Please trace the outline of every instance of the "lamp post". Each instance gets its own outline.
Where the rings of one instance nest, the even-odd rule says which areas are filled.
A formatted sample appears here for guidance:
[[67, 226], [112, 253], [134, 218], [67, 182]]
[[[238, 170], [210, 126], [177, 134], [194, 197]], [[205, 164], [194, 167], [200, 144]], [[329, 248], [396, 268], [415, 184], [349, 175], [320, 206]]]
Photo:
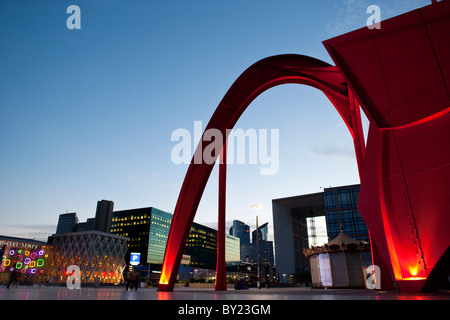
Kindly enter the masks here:
[[259, 290], [261, 288], [260, 283], [260, 272], [259, 253], [259, 235], [258, 216], [258, 210], [260, 207], [260, 206], [255, 204], [250, 207], [255, 210], [256, 210], [256, 243], [257, 249], [256, 247], [257, 265], [257, 286]]

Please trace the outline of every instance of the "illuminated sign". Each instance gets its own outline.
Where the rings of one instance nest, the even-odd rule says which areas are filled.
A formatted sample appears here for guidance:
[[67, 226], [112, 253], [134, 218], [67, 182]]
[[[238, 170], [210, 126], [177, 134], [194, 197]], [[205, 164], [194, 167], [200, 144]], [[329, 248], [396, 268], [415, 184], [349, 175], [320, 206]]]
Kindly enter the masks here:
[[[44, 274], [44, 269], [47, 265], [47, 259], [49, 255], [46, 251], [45, 247], [38, 246], [33, 244], [28, 244], [24, 242], [14, 241], [3, 241], [3, 254], [1, 255], [0, 272], [19, 272], [23, 274]], [[10, 247], [11, 244], [16, 246]]]
[[141, 264], [140, 263], [140, 253], [131, 253], [130, 256], [130, 265], [134, 265], [133, 266]]
[[0, 246], [4, 245], [12, 247], [23, 248], [31, 249], [35, 249], [39, 248], [39, 245], [25, 242], [21, 241], [17, 241], [5, 240], [1, 239], [3, 240], [0, 240]]
[[191, 261], [191, 257], [192, 256], [183, 254], [181, 262], [181, 264], [189, 265]]

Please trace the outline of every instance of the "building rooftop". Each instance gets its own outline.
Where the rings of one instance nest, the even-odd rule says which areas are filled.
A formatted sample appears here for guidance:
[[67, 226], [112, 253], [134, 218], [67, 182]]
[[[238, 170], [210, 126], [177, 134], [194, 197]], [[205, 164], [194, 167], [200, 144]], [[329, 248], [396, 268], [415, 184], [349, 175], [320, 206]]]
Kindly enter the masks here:
[[4, 242], [10, 241], [17, 242], [24, 242], [31, 243], [39, 245], [48, 245], [48, 243], [46, 242], [40, 241], [33, 239], [22, 238], [0, 235], [0, 245], [6, 244]]
[[86, 231], [80, 231], [67, 233], [57, 234], [53, 234], [52, 237], [61, 237], [72, 236], [89, 235], [93, 235], [91, 234], [97, 235], [101, 235], [113, 238], [120, 239], [128, 241], [131, 239], [128, 237], [120, 236], [113, 233], [108, 233], [95, 230], [88, 230]]

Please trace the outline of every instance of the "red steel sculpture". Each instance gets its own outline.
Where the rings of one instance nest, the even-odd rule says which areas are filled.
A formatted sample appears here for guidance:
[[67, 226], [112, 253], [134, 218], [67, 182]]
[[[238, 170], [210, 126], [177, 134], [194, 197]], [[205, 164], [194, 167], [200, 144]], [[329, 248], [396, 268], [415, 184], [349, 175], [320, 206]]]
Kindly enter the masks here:
[[[224, 146], [219, 167], [219, 221], [216, 290], [226, 290], [225, 275], [225, 199], [226, 177], [226, 145], [227, 129], [232, 129], [249, 104], [261, 93], [275, 86], [290, 83], [309, 85], [322, 91], [334, 106], [346, 124], [353, 139], [361, 183], [358, 208], [370, 232], [373, 262], [381, 268], [381, 289], [394, 289], [396, 283], [399, 290], [406, 292], [433, 291], [450, 272], [450, 9], [450, 1], [442, 1], [382, 22], [381, 29], [365, 28], [325, 41], [324, 45], [337, 66], [331, 65], [313, 58], [299, 55], [283, 55], [266, 58], [254, 64], [239, 77], [229, 90], [217, 108], [205, 130], [218, 129], [223, 135]], [[204, 140], [198, 147], [186, 174], [176, 206], [169, 234], [159, 286], [159, 291], [172, 291], [195, 213], [214, 165], [206, 163], [194, 163], [194, 159], [200, 159], [208, 145]], [[366, 146], [361, 126], [360, 105], [371, 123]]]

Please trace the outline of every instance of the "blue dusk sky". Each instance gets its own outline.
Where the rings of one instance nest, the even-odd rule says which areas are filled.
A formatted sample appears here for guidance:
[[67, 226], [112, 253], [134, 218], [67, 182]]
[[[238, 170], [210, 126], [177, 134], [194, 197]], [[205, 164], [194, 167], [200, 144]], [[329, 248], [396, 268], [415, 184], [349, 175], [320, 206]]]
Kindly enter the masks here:
[[[184, 128], [193, 133], [195, 121], [202, 121], [204, 127], [229, 88], [244, 70], [255, 62], [268, 56], [291, 53], [307, 55], [332, 63], [321, 41], [366, 26], [368, 6], [375, 4], [380, 7], [382, 20], [430, 4], [430, 0], [320, 0], [316, 1], [216, 0], [85, 0], [1, 0], [0, 9], [0, 235], [42, 239], [55, 232], [59, 213], [76, 212], [81, 221], [94, 216], [97, 200], [114, 200], [116, 210], [153, 206], [162, 210], [173, 212], [187, 168], [186, 164], [176, 165], [171, 158], [171, 150], [178, 143], [170, 140], [173, 130]], [[253, 102], [237, 124], [237, 129], [279, 129], [279, 169], [276, 175], [260, 176], [260, 164], [230, 165], [228, 169], [227, 220], [240, 219], [254, 228], [256, 215], [249, 206], [261, 204], [259, 223], [268, 222], [272, 228], [272, 199], [322, 191], [323, 187], [360, 183], [351, 138], [340, 116], [320, 91], [300, 85], [284, 85], [265, 92]], [[217, 219], [217, 167], [212, 174], [195, 219], [199, 223], [215, 226]], [[66, 11], [70, 5], [78, 5], [81, 11], [81, 29], [68, 30], [66, 23], [70, 15]]]

